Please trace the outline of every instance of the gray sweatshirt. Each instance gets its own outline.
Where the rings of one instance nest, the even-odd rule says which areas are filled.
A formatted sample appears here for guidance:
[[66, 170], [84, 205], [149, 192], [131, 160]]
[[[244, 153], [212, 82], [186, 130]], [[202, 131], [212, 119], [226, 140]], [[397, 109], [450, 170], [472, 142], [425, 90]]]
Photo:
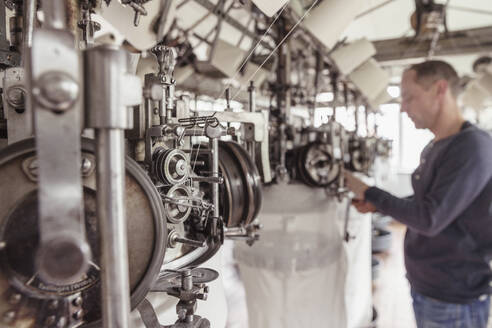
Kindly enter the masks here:
[[404, 245], [407, 276], [411, 285], [417, 292], [430, 297], [453, 303], [465, 303], [490, 292], [489, 283], [492, 277], [489, 262], [492, 258], [492, 217], [491, 213], [492, 191], [492, 139], [486, 132], [467, 122], [459, 133], [438, 141], [429, 143], [422, 152], [420, 165], [412, 175], [413, 196], [406, 198], [398, 198], [376, 187], [370, 187], [365, 194], [365, 198], [376, 206], [378, 210], [407, 225], [407, 230]]

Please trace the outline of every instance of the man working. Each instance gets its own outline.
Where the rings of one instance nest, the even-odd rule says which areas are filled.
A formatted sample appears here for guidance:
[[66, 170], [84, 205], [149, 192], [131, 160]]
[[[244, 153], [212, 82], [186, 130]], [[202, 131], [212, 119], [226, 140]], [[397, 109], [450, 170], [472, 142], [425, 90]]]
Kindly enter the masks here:
[[492, 253], [492, 218], [491, 212], [492, 190], [492, 139], [488, 134], [463, 119], [456, 100], [459, 90], [459, 79], [454, 69], [447, 63], [440, 61], [428, 61], [413, 66], [404, 72], [401, 84], [402, 96], [401, 111], [407, 113], [418, 129], [429, 129], [436, 137], [422, 150], [420, 164], [412, 175], [413, 196], [406, 198], [398, 198], [376, 187], [370, 187], [349, 173], [345, 175], [347, 186], [355, 195], [353, 205], [362, 213], [379, 211], [403, 223], [408, 227], [404, 244], [406, 271], [411, 287], [415, 315], [418, 328], [450, 327], [477, 328], [486, 328], [489, 311], [489, 285], [492, 275], [489, 265]]

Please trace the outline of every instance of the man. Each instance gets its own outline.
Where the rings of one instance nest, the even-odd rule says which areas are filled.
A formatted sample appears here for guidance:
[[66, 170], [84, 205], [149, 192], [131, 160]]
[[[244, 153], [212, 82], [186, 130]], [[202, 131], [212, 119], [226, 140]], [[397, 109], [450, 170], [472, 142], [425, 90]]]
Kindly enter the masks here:
[[449, 327], [486, 328], [489, 311], [489, 285], [492, 275], [489, 265], [492, 252], [492, 217], [490, 213], [492, 197], [492, 139], [488, 134], [463, 119], [456, 100], [459, 90], [459, 79], [454, 69], [447, 63], [440, 61], [428, 61], [413, 66], [404, 72], [401, 85], [402, 93], [401, 111], [406, 112], [418, 129], [429, 129], [436, 137], [422, 150], [420, 165], [412, 175], [413, 196], [406, 198], [398, 198], [376, 187], [370, 187], [349, 173], [345, 175], [348, 188], [355, 194], [353, 205], [362, 213], [379, 211], [407, 225], [404, 247], [407, 276], [411, 286], [415, 316], [419, 328]]

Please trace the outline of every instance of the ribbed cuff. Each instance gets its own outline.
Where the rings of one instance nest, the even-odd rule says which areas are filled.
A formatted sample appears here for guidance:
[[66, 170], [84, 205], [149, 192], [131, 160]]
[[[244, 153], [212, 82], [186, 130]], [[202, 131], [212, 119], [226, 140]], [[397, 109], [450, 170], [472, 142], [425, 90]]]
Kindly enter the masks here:
[[365, 200], [368, 201], [374, 205], [378, 208], [380, 208], [382, 200], [382, 196], [384, 192], [384, 191], [376, 187], [371, 186], [373, 187], [370, 187], [365, 191], [364, 196]]

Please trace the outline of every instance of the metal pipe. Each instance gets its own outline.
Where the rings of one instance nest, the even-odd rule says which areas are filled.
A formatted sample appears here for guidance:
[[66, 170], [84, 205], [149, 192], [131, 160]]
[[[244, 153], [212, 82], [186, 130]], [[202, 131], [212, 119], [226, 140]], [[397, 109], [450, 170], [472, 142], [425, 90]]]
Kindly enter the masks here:
[[120, 129], [96, 129], [97, 196], [97, 213], [102, 241], [101, 245], [102, 255], [102, 283], [103, 305], [103, 321], [104, 327], [112, 327], [125, 328], [129, 327], [130, 298], [129, 291], [129, 277], [127, 245], [127, 236], [124, 197], [125, 185], [124, 180], [125, 175], [124, 158], [124, 131]]
[[[85, 101], [88, 126], [94, 128], [96, 132], [97, 210], [100, 232], [102, 255], [101, 267], [103, 318], [103, 326], [107, 328], [112, 327], [129, 328], [130, 300], [127, 237], [124, 196], [125, 187], [124, 144], [124, 129], [129, 128], [128, 112], [127, 108], [141, 103], [141, 86], [138, 78], [129, 74], [130, 64], [128, 53], [115, 46], [105, 45], [88, 49], [84, 53], [85, 75]], [[129, 89], [128, 85], [134, 86]]]
[[[210, 141], [210, 147], [212, 151], [211, 158], [212, 177], [219, 177], [219, 142], [217, 138], [212, 138]], [[214, 206], [213, 213], [213, 217], [219, 217], [219, 183], [212, 183], [212, 202]]]
[[175, 90], [175, 86], [174, 84], [170, 84], [166, 86], [166, 93], [167, 97], [166, 102], [166, 123], [169, 123], [172, 118], [172, 112], [174, 108]]
[[66, 29], [67, 26], [66, 21], [66, 7], [65, 0], [42, 0], [42, 5], [44, 17], [44, 27], [48, 28], [59, 29]]
[[249, 95], [249, 111], [253, 113], [256, 112], [256, 99], [255, 101], [256, 95], [256, 89], [254, 85], [254, 81], [250, 81], [250, 85], [248, 89]]
[[144, 122], [145, 127], [145, 131], [147, 131], [152, 125], [152, 101], [150, 98], [146, 98], [144, 103], [144, 107], [145, 123]]
[[34, 28], [35, 15], [36, 11], [36, 0], [24, 0], [24, 5], [23, 12], [24, 10], [23, 35], [23, 48], [25, 53], [25, 49], [32, 47], [32, 40]]

